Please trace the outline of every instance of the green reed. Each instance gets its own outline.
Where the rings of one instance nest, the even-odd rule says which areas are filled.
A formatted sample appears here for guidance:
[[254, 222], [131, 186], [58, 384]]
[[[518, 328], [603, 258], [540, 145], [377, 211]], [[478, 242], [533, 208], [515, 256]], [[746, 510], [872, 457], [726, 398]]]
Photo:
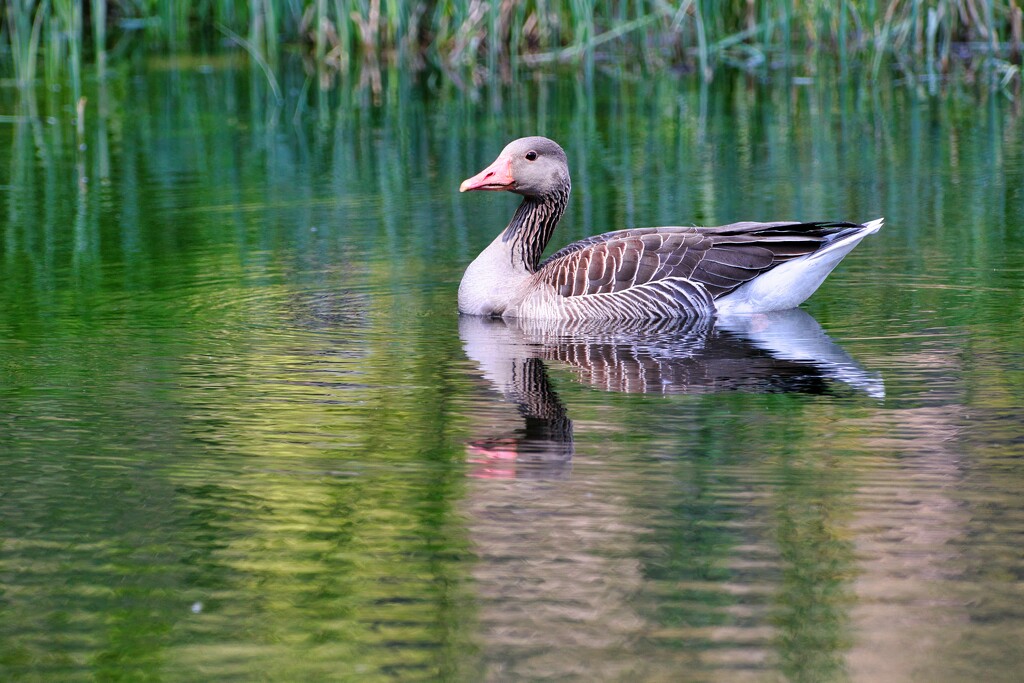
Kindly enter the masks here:
[[8, 0], [0, 25], [0, 54], [10, 53], [10, 76], [23, 86], [36, 80], [38, 60], [44, 61], [43, 78], [50, 84], [70, 83], [79, 92], [82, 64], [92, 59], [101, 78], [106, 70], [108, 42], [159, 51], [178, 51], [206, 47], [223, 36], [217, 25], [246, 38], [246, 47], [274, 68], [283, 49], [301, 49], [322, 67], [344, 69], [358, 56], [419, 69], [428, 63], [446, 70], [465, 70], [474, 75], [491, 75], [515, 66], [569, 61], [587, 64], [612, 62], [630, 69], [684, 68], [710, 80], [722, 68], [758, 69], [783, 66], [814, 74], [826, 60], [843, 72], [862, 64], [874, 74], [891, 65], [911, 77], [949, 73], [958, 57], [972, 79], [983, 69], [1001, 75], [1004, 81], [1018, 79], [1022, 49], [1021, 0], [761, 0], [753, 3], [742, 0], [486, 0], [255, 0], [249, 4], [231, 0], [91, 0], [86, 18], [77, 0]]
[[25, 87], [34, 81], [43, 19], [47, 15], [46, 2], [34, 8], [32, 0], [9, 0], [3, 20], [6, 31], [2, 34], [5, 41], [4, 47], [11, 53], [11, 62], [13, 66], [14, 76], [19, 86]]

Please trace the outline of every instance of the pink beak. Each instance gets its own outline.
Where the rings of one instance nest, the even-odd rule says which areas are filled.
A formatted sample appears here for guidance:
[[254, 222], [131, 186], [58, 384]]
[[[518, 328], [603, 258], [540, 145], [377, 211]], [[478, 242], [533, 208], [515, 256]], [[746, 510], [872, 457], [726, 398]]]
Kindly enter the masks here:
[[516, 184], [511, 171], [512, 160], [511, 156], [506, 158], [499, 156], [494, 162], [478, 174], [463, 181], [460, 186], [460, 192], [475, 190], [497, 191], [511, 189]]

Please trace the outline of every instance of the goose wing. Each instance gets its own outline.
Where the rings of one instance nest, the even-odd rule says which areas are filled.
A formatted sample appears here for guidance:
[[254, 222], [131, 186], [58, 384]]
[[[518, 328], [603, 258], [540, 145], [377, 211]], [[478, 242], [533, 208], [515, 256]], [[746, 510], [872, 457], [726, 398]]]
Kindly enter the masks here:
[[813, 253], [824, 245], [862, 228], [860, 224], [843, 222], [782, 222], [766, 223], [745, 222], [710, 228], [686, 227], [661, 227], [630, 229], [601, 234], [574, 243], [558, 251], [540, 265], [537, 275], [539, 280], [551, 286], [563, 297], [584, 297], [602, 294], [626, 293], [635, 288], [647, 289], [663, 280], [705, 290], [712, 300], [719, 298], [781, 263]]

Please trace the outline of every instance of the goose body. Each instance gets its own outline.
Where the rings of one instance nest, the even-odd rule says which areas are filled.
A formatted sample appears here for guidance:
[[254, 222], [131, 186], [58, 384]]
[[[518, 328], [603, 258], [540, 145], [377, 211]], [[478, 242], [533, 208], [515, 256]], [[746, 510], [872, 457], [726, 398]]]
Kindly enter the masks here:
[[766, 312], [794, 308], [808, 298], [844, 256], [868, 235], [880, 230], [882, 218], [863, 224], [844, 222], [745, 222], [716, 227], [673, 226], [627, 229], [601, 234], [570, 244], [542, 262], [540, 257], [566, 207], [571, 186], [566, 156], [560, 145], [544, 137], [529, 137], [511, 141], [491, 165], [462, 183], [460, 190], [508, 190], [524, 197], [506, 229], [467, 267], [458, 291], [459, 312], [493, 317], [562, 320], [625, 320], [704, 317], [715, 315]]

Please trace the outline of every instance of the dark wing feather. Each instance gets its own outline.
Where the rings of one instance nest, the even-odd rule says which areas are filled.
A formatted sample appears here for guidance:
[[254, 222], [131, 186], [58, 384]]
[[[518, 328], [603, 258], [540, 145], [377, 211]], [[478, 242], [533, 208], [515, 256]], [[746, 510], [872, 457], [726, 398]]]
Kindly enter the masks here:
[[812, 253], [828, 243], [860, 228], [860, 224], [840, 222], [797, 223], [793, 222], [761, 223], [743, 222], [713, 228], [677, 227], [640, 228], [606, 233], [585, 239], [563, 248], [542, 263], [537, 275], [540, 280], [552, 285], [564, 297], [620, 292], [636, 286], [669, 278], [683, 278], [704, 287], [714, 299], [728, 294], [744, 283], [786, 261]]

